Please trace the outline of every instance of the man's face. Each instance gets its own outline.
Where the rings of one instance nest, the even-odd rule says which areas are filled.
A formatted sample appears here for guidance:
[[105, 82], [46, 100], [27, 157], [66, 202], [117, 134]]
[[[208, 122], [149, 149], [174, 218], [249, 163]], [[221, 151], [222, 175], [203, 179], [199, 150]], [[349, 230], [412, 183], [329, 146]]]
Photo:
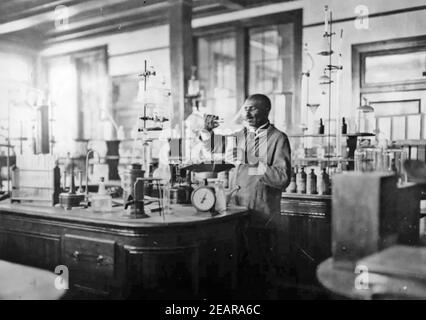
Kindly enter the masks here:
[[265, 106], [264, 106], [259, 102], [255, 100], [246, 100], [243, 106], [243, 116], [244, 120], [248, 123], [249, 126], [257, 128], [266, 122], [268, 118], [268, 114], [269, 112]]

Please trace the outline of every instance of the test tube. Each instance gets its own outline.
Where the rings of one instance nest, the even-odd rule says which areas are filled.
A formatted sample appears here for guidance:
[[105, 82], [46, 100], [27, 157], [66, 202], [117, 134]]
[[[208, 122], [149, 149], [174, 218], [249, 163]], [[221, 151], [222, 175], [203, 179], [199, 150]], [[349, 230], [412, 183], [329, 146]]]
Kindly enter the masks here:
[[228, 162], [237, 159], [237, 137], [233, 135], [231, 135], [227, 137], [226, 144], [226, 159]]

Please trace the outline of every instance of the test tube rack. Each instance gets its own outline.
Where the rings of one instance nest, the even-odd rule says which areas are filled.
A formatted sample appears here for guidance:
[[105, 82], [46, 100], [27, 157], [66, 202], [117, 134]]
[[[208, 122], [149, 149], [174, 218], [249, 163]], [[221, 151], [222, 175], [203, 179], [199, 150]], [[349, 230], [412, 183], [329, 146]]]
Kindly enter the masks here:
[[53, 206], [59, 202], [60, 186], [60, 170], [54, 156], [49, 154], [42, 154], [38, 155], [32, 155], [18, 156], [16, 160], [16, 166], [13, 171], [12, 178], [12, 182], [11, 203], [25, 203], [37, 206]]

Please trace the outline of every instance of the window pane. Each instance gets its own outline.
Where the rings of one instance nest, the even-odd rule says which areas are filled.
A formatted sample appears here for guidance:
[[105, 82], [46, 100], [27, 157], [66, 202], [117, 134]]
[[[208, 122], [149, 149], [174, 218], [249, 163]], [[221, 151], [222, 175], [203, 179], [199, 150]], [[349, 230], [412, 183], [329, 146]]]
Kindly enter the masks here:
[[200, 82], [200, 87], [203, 97], [202, 105], [207, 108], [207, 112], [213, 113], [225, 119], [224, 126], [230, 124], [233, 115], [237, 112], [236, 93], [236, 39], [234, 34], [228, 34], [220, 37], [202, 37], [198, 39], [198, 75]]
[[422, 51], [375, 56], [367, 56], [365, 59], [365, 83], [368, 84], [400, 82], [411, 80], [424, 80], [423, 72], [426, 72], [426, 50], [422, 50]]
[[401, 117], [394, 117], [392, 118], [393, 124], [392, 123], [393, 131], [393, 135], [392, 139], [395, 140], [404, 140], [405, 138], [405, 129], [406, 131], [405, 124], [405, 117], [403, 116], [399, 116]]
[[407, 139], [420, 139], [421, 123], [421, 114], [417, 114], [419, 115], [411, 115], [407, 117], [407, 125], [408, 123], [407, 130]]
[[375, 116], [388, 116], [410, 114], [415, 114], [420, 113], [420, 100], [410, 100], [408, 101], [396, 101], [376, 102], [371, 104], [375, 110]]
[[378, 129], [383, 136], [390, 141], [391, 139], [391, 117], [387, 117], [383, 118], [379, 118], [377, 119]]
[[249, 36], [249, 93], [251, 94], [260, 92], [267, 94], [276, 91], [281, 91], [282, 85], [282, 59], [280, 50], [282, 42], [281, 36], [279, 32], [279, 26], [267, 26], [269, 27], [254, 28], [250, 29]]

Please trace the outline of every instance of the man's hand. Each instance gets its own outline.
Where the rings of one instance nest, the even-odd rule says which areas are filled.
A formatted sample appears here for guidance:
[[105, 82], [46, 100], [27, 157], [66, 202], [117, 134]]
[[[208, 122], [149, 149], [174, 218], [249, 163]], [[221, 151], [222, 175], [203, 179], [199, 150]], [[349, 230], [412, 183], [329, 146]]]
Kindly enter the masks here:
[[259, 161], [258, 166], [258, 171], [260, 175], [262, 175], [266, 172], [267, 166], [267, 165], [264, 161], [260, 160], [262, 161]]
[[210, 132], [215, 128], [219, 126], [218, 119], [219, 121], [219, 117], [215, 115], [206, 114], [205, 116], [204, 114], [204, 129]]

